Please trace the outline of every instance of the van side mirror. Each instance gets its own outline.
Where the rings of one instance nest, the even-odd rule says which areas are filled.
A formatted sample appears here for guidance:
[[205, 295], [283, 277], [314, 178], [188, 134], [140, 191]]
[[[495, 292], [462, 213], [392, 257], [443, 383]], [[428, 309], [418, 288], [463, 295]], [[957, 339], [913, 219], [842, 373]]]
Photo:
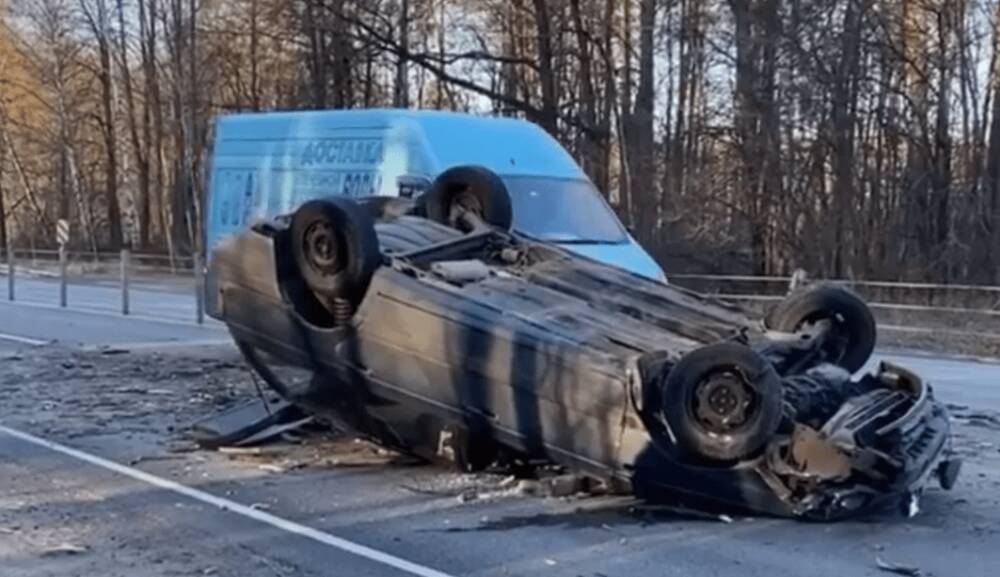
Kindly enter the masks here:
[[397, 183], [398, 195], [402, 198], [413, 198], [429, 190], [432, 184], [431, 180], [422, 176], [404, 175], [397, 178]]

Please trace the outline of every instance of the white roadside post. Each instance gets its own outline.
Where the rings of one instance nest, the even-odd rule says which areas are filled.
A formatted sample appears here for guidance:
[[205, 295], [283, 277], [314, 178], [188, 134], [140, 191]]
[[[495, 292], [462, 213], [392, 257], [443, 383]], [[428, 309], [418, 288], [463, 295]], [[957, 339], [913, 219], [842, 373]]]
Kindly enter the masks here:
[[70, 229], [69, 222], [65, 219], [59, 219], [56, 224], [56, 235], [59, 248], [60, 288], [60, 306], [64, 308], [67, 307], [67, 284], [68, 280], [67, 275], [67, 260], [66, 245], [69, 241]]
[[127, 248], [121, 250], [120, 262], [121, 264], [121, 290], [122, 314], [126, 316], [130, 314], [129, 289], [130, 255], [130, 252]]
[[803, 287], [809, 283], [808, 273], [803, 269], [799, 268], [794, 271], [789, 282], [788, 293], [789, 294]]

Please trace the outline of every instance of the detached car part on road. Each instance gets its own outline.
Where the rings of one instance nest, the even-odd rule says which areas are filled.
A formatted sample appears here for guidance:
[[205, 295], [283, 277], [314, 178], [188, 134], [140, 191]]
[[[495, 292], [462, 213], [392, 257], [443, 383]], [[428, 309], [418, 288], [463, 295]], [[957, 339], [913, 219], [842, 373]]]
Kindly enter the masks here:
[[[358, 202], [336, 197], [306, 202], [293, 213], [247, 229], [217, 245], [210, 258], [209, 311], [226, 324], [251, 365], [281, 396], [313, 413], [390, 446], [430, 458], [449, 453], [466, 471], [486, 467], [499, 457], [545, 460], [625, 485], [644, 498], [688, 498], [776, 515], [831, 519], [889, 506], [911, 511], [929, 477], [950, 489], [961, 464], [950, 456], [948, 415], [925, 382], [904, 368], [884, 363], [875, 374], [851, 378], [869, 359], [875, 344], [875, 323], [866, 305], [845, 289], [820, 285], [796, 291], [760, 321], [738, 308], [706, 296], [651, 280], [510, 232], [511, 209], [502, 181], [484, 168], [460, 167], [445, 171], [419, 201], [375, 197]], [[307, 369], [312, 378], [294, 381], [279, 375], [282, 364]]]

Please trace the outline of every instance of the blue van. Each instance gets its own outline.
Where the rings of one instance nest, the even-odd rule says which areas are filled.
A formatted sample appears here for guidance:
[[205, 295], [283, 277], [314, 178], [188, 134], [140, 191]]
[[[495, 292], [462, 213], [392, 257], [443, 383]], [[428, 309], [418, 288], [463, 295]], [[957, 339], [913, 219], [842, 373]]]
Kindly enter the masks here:
[[298, 205], [313, 198], [335, 194], [356, 197], [374, 195], [415, 196], [427, 189], [438, 174], [455, 165], [481, 165], [502, 176], [512, 199], [514, 229], [527, 236], [554, 243], [581, 254], [658, 280], [667, 281], [659, 266], [630, 235], [588, 177], [558, 142], [538, 126], [522, 120], [437, 111], [371, 109], [234, 114], [220, 116], [215, 122], [207, 167], [208, 175], [205, 248], [208, 254], [221, 237], [237, 231], [251, 222], [291, 211]]

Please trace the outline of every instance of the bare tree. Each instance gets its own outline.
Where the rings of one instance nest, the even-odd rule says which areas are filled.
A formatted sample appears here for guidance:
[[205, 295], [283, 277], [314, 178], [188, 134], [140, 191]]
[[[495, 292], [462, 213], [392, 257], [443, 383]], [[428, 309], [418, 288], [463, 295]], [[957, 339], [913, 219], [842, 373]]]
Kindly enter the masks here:
[[80, 7], [95, 41], [98, 54], [99, 66], [97, 74], [101, 89], [101, 129], [106, 156], [104, 184], [109, 241], [109, 246], [113, 249], [120, 247], [122, 242], [122, 215], [118, 196], [119, 174], [119, 166], [115, 102], [117, 97], [111, 58], [113, 40], [110, 25], [110, 14], [105, 0], [93, 0], [93, 6], [88, 3], [92, 0], [80, 0]]
[[[40, 80], [2, 98], [6, 235], [15, 241], [38, 238], [56, 217], [76, 220], [91, 247], [111, 248], [128, 232], [142, 245], [174, 253], [200, 250], [203, 186], [200, 164], [211, 116], [228, 110], [424, 106], [516, 116], [537, 123], [566, 145], [641, 241], [674, 271], [684, 269], [780, 273], [801, 265], [814, 274], [978, 282], [1000, 280], [1000, 195], [1000, 35], [996, 0], [794, 0], [369, 0], [135, 0], [134, 8], [122, 0], [10, 0], [15, 9], [13, 58]], [[137, 230], [127, 230], [121, 212], [134, 210]]]

